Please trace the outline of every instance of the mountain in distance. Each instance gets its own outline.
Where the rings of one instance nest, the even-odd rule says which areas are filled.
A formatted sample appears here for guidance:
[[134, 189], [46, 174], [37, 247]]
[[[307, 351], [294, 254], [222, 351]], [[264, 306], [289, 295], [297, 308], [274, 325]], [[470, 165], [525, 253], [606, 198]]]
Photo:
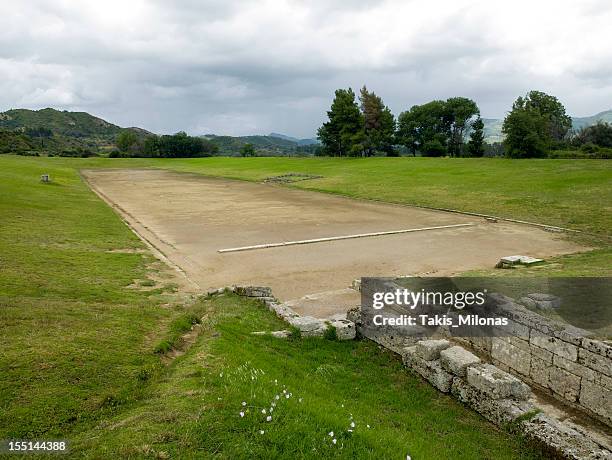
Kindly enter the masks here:
[[294, 142], [298, 145], [309, 145], [318, 144], [320, 143], [318, 139], [314, 138], [307, 138], [301, 139], [286, 135], [272, 132], [267, 136], [272, 137], [274, 137]]
[[253, 144], [258, 155], [262, 155], [281, 156], [301, 153], [306, 154], [310, 153], [307, 146], [313, 143], [303, 144], [298, 144], [299, 139], [292, 138], [288, 135], [283, 137], [270, 135], [234, 136], [221, 136], [213, 134], [201, 136], [213, 142], [219, 147], [219, 155], [239, 155], [242, 147], [246, 144]]
[[[502, 142], [504, 137], [502, 131], [503, 119], [497, 119], [483, 118], [484, 126], [485, 142], [489, 143]], [[587, 117], [572, 117], [572, 129], [576, 131], [595, 124], [600, 121], [605, 122], [612, 123], [612, 109]]]

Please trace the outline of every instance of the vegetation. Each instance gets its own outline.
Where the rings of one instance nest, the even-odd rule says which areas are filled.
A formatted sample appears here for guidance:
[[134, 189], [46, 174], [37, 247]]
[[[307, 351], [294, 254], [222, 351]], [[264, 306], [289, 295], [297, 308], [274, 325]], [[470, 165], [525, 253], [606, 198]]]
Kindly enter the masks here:
[[[75, 169], [83, 167], [170, 165], [195, 166], [200, 170], [205, 161], [223, 161], [236, 165], [262, 160], [201, 159], [192, 160], [22, 158], [0, 156], [0, 205], [0, 251], [3, 267], [0, 273], [0, 347], [0, 386], [0, 438], [69, 438], [72, 457], [110, 458], [127, 457], [194, 457], [206, 453], [228, 458], [324, 456], [332, 458], [385, 458], [409, 454], [416, 458], [540, 458], [519, 437], [500, 431], [471, 411], [404, 370], [399, 361], [369, 342], [344, 343], [313, 339], [284, 341], [250, 334], [256, 330], [276, 330], [284, 326], [274, 315], [254, 302], [228, 295], [200, 300], [183, 307], [161, 289], [143, 290], [133, 288], [133, 281], [151, 275], [152, 258], [118, 217], [84, 185]], [[201, 334], [187, 353], [164, 365], [158, 353], [176, 345], [182, 333], [201, 317]], [[42, 172], [51, 174], [51, 184], [37, 182]], [[261, 414], [273, 401], [277, 401], [272, 414]], [[276, 395], [291, 395], [278, 401]]]
[[341, 89], [336, 90], [334, 99], [330, 109], [327, 113], [329, 120], [320, 127], [317, 134], [322, 146], [323, 153], [330, 156], [361, 156], [365, 155], [364, 144], [365, 139], [364, 126], [364, 118], [355, 99], [355, 94], [351, 88], [347, 90]]
[[538, 91], [531, 91], [524, 97], [519, 97], [514, 103], [511, 111], [504, 121], [502, 130], [506, 137], [504, 142], [506, 147], [507, 155], [513, 158], [538, 157], [545, 157], [548, 150], [557, 147], [566, 136], [573, 125], [570, 117], [566, 115], [564, 106], [559, 102], [557, 98]]
[[120, 152], [113, 152], [112, 157], [132, 157], [155, 158], [193, 158], [210, 156], [218, 152], [218, 147], [211, 141], [198, 137], [189, 136], [184, 132], [179, 132], [173, 135], [165, 135], [159, 136], [150, 134], [144, 137], [140, 137], [130, 130], [124, 130], [117, 136], [117, 145]]
[[242, 146], [241, 151], [240, 149], [241, 156], [246, 157], [251, 157], [256, 156], [256, 152], [254, 147], [252, 143], [247, 143]]

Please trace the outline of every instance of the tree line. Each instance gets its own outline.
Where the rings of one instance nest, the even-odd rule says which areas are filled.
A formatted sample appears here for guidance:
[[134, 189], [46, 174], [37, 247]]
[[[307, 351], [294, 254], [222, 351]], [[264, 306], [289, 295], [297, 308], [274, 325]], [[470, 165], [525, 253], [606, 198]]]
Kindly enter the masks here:
[[417, 156], [481, 157], [487, 152], [502, 153], [511, 158], [546, 157], [551, 150], [578, 148], [584, 151], [604, 151], [612, 146], [612, 124], [599, 123], [576, 132], [572, 130], [572, 119], [566, 114], [564, 105], [555, 97], [539, 91], [530, 91], [526, 96], [517, 98], [503, 123], [502, 131], [505, 136], [503, 146], [485, 144], [484, 125], [479, 108], [473, 100], [463, 97], [455, 97], [444, 100], [436, 100], [420, 105], [415, 105], [395, 118], [379, 96], [364, 86], [357, 97], [351, 88], [337, 90], [330, 109], [327, 113], [328, 119], [319, 129], [317, 134], [322, 146], [318, 154], [333, 156], [368, 156], [377, 155], [398, 156], [401, 151]]
[[172, 135], [164, 135], [158, 136], [153, 134], [149, 134], [145, 136], [140, 135], [133, 130], [125, 129], [118, 134], [116, 141], [117, 151], [111, 152], [111, 157], [136, 157], [159, 158], [188, 158], [212, 156], [218, 152], [218, 146], [209, 140], [198, 137], [190, 136], [182, 131]]

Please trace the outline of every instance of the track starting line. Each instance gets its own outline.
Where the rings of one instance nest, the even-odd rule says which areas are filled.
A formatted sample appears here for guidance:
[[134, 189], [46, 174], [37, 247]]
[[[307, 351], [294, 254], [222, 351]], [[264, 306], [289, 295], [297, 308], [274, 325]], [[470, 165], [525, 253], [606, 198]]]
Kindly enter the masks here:
[[263, 244], [223, 249], [218, 250], [219, 253], [226, 253], [271, 248], [288, 246], [309, 244], [341, 240], [362, 238], [398, 234], [444, 229], [467, 227], [477, 225], [474, 223], [466, 223], [462, 224], [456, 224], [440, 226], [407, 229], [368, 233], [319, 238], [314, 239], [300, 240], [276, 243], [267, 243]]

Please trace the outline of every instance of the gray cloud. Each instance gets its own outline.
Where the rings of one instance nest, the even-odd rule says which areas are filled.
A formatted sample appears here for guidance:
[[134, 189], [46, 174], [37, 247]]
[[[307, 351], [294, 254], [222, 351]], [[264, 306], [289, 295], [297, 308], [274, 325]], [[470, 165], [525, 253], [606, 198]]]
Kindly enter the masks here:
[[395, 113], [431, 99], [462, 95], [476, 99], [485, 117], [502, 117], [517, 96], [535, 88], [557, 95], [573, 115], [587, 115], [612, 107], [611, 47], [612, 4], [604, 0], [557, 0], [494, 2], [481, 0], [379, 1], [267, 0], [230, 2], [219, 0], [73, 2], [66, 0], [27, 0], [0, 7], [0, 109], [53, 107], [71, 110], [86, 110], [122, 125], [138, 125], [157, 132], [173, 132], [245, 134], [279, 131], [298, 136], [312, 136], [324, 118], [335, 88], [366, 85], [381, 95]]

